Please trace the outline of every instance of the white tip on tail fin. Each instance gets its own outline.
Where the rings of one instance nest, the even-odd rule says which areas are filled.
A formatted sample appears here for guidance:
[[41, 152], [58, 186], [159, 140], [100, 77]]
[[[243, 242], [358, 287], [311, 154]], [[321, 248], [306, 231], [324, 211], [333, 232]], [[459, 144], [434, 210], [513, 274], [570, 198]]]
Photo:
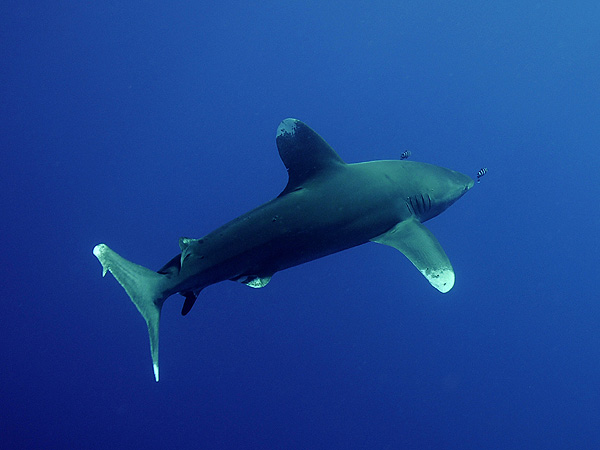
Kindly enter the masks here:
[[159, 381], [158, 347], [159, 343], [159, 326], [161, 309], [165, 298], [166, 276], [131, 262], [123, 258], [104, 244], [99, 244], [93, 249], [93, 253], [103, 266], [103, 276], [109, 270], [125, 290], [145, 320], [148, 328], [155, 380]]

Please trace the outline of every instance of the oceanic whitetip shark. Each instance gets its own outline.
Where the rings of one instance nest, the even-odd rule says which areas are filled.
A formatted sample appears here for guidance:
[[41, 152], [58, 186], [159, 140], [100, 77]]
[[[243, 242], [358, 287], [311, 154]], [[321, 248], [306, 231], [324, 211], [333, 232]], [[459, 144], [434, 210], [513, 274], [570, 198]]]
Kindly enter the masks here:
[[246, 213], [199, 239], [179, 238], [181, 252], [156, 272], [126, 260], [104, 244], [97, 245], [92, 251], [103, 266], [103, 277], [109, 270], [125, 290], [147, 323], [155, 378], [159, 380], [158, 346], [159, 342], [159, 323], [163, 302], [173, 294], [179, 293], [185, 297], [182, 315], [188, 314], [201, 290], [210, 285], [226, 280], [238, 281], [254, 288], [264, 288], [276, 272], [372, 241], [394, 247], [404, 254], [436, 289], [445, 294], [454, 286], [455, 276], [450, 261], [436, 238], [422, 223], [440, 214], [467, 192], [475, 184], [470, 177], [448, 169], [429, 164], [404, 160], [389, 160], [347, 164], [316, 132], [299, 120], [289, 118], [282, 121], [277, 130], [276, 143], [289, 177], [286, 187], [276, 198]]

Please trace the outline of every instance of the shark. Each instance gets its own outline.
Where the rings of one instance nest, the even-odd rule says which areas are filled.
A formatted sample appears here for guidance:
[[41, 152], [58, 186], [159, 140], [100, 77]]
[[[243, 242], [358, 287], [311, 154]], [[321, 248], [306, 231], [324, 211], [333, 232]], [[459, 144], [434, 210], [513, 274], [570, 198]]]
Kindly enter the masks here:
[[103, 276], [110, 271], [124, 289], [147, 323], [155, 381], [159, 382], [159, 326], [162, 306], [167, 298], [178, 293], [185, 298], [182, 310], [183, 316], [189, 312], [201, 291], [208, 286], [227, 280], [239, 282], [253, 288], [264, 288], [277, 272], [369, 242], [374, 242], [393, 247], [405, 255], [435, 289], [443, 293], [450, 291], [455, 283], [455, 272], [438, 239], [422, 224], [442, 213], [475, 185], [473, 179], [461, 173], [431, 164], [405, 160], [381, 160], [347, 164], [322, 137], [300, 120], [289, 118], [282, 121], [277, 129], [276, 142], [279, 154], [288, 172], [288, 183], [276, 198], [242, 215], [198, 239], [183, 237], [179, 239], [180, 252], [156, 272], [122, 257], [105, 244], [97, 244], [92, 251], [102, 265]]

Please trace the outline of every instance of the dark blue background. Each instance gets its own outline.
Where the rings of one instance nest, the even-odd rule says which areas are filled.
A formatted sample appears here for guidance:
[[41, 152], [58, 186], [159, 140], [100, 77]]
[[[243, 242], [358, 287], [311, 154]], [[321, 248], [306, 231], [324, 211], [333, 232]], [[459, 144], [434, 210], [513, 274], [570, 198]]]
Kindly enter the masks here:
[[[591, 448], [600, 447], [600, 304], [597, 293], [599, 258], [600, 2], [552, 2], [512, 1], [396, 2], [142, 2], [5, 2], [0, 8], [0, 185], [2, 273], [0, 327], [0, 439], [2, 448], [462, 448]], [[103, 241], [130, 260], [156, 269], [177, 253], [179, 236], [197, 237], [279, 194], [287, 179], [273, 140], [279, 120], [292, 116], [309, 123], [349, 162], [393, 158], [410, 148], [413, 160], [429, 162], [473, 175], [484, 165], [490, 173], [450, 210], [428, 223], [454, 264], [457, 280], [451, 293], [439, 295], [399, 252], [373, 243], [277, 274], [267, 288], [255, 290], [231, 282], [206, 288], [189, 316], [181, 318], [179, 296], [165, 303], [161, 329], [161, 383], [154, 383], [145, 324], [114, 278], [101, 279], [101, 267], [90, 250]]]

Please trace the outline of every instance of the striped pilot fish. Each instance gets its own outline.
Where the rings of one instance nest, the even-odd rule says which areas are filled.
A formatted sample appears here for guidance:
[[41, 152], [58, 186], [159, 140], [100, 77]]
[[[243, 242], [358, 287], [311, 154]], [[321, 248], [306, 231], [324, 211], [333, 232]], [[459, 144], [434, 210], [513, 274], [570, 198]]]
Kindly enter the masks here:
[[481, 177], [482, 177], [487, 174], [488, 170], [488, 168], [486, 167], [482, 168], [477, 172], [477, 181], [479, 184]]

